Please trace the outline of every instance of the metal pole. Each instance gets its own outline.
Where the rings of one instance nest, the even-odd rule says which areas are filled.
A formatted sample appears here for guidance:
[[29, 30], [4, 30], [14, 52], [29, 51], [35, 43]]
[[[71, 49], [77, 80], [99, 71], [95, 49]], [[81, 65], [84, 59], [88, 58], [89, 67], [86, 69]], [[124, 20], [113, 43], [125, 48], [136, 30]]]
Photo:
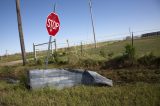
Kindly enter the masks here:
[[133, 35], [133, 31], [132, 34], [132, 48], [133, 46], [133, 38], [134, 40]]
[[94, 39], [95, 47], [96, 49], [96, 42], [95, 31], [93, 19], [92, 12], [92, 5], [91, 0], [89, 0], [90, 11], [92, 24], [93, 32]]
[[51, 52], [53, 55], [53, 46], [51, 41]]
[[46, 68], [45, 66], [46, 70], [48, 66], [48, 59], [50, 56], [50, 45], [52, 38], [52, 36], [49, 37], [48, 49], [46, 61]]
[[26, 56], [25, 47], [23, 34], [22, 27], [21, 17], [20, 12], [20, 4], [19, 0], [16, 0], [16, 4], [17, 18], [18, 24], [19, 34], [21, 49], [22, 57], [23, 61], [23, 65], [27, 64], [26, 63]]
[[54, 39], [55, 47], [55, 54], [57, 50], [57, 48], [56, 39]]
[[[46, 61], [46, 68], [45, 66], [46, 70], [48, 66], [48, 59], [50, 56], [50, 46], [52, 38], [52, 36], [49, 37], [48, 49]], [[54, 9], [54, 13], [56, 8], [56, 4], [55, 2]]]

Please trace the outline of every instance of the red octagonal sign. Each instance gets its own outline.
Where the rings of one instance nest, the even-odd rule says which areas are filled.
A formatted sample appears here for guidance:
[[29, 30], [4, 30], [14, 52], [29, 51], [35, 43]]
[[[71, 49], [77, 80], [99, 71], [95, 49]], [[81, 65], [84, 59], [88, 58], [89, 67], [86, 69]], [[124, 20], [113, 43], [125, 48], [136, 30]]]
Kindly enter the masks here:
[[52, 12], [52, 14], [51, 12], [47, 18], [46, 25], [46, 27], [48, 32], [50, 36], [55, 36], [58, 31], [59, 31], [60, 23], [59, 19], [57, 14]]

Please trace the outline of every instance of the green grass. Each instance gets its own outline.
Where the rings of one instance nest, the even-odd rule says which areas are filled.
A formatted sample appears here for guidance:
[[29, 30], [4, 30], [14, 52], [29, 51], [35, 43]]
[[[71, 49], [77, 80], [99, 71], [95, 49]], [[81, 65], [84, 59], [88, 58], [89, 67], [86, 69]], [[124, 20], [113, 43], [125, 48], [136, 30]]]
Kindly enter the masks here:
[[[52, 59], [50, 59], [50, 63], [47, 68], [73, 68], [78, 69], [76, 68], [88, 69], [96, 71], [102, 75], [113, 80], [115, 86], [111, 87], [107, 87], [85, 86], [79, 86], [70, 88], [66, 88], [62, 90], [57, 90], [49, 88], [42, 89], [34, 91], [29, 90], [24, 86], [26, 78], [26, 71], [33, 69], [44, 69], [45, 67], [44, 62], [45, 58], [41, 57], [37, 63], [32, 60], [31, 59], [25, 67], [20, 64], [13, 66], [6, 66], [0, 67], [0, 102], [0, 106], [52, 106], [66, 106], [78, 106], [76, 105], [85, 106], [93, 106], [91, 105], [100, 106], [136, 106], [134, 105], [143, 106], [159, 106], [160, 104], [159, 99], [160, 101], [160, 69], [156, 67], [152, 67], [151, 68], [152, 64], [147, 67], [146, 65], [137, 65], [138, 63], [130, 67], [116, 68], [118, 69], [110, 68], [102, 68], [108, 60], [115, 59], [114, 57], [118, 56], [122, 56], [125, 50], [124, 48], [127, 43], [130, 43], [130, 41], [124, 40], [125, 41], [115, 42], [110, 44], [107, 42], [103, 42], [98, 44], [98, 48], [93, 48], [93, 45], [86, 45], [82, 47], [87, 48], [83, 50], [83, 55], [80, 51], [80, 47], [77, 47], [77, 49], [71, 48], [68, 50], [62, 49], [58, 51], [57, 63]], [[152, 37], [150, 38], [146, 38], [134, 40], [134, 44], [136, 51], [136, 59], [138, 59], [142, 56], [150, 53], [151, 52], [156, 56], [160, 56], [160, 37]], [[1, 79], [4, 78], [13, 78], [21, 80], [19, 84], [10, 84]], [[18, 55], [13, 55], [0, 61], [1, 62], [5, 62], [20, 59], [20, 55], [16, 54]], [[34, 56], [28, 53], [27, 58], [31, 58]], [[42, 52], [41, 55], [45, 55]]]
[[[160, 56], [160, 37], [151, 37], [149, 38], [143, 38], [134, 40], [134, 46], [136, 49], [136, 54], [139, 58], [140, 57], [151, 52], [153, 52], [156, 56]], [[123, 40], [125, 41], [121, 41], [110, 44], [109, 45], [104, 43], [104, 45], [100, 47], [95, 50], [94, 48], [89, 49], [87, 52], [90, 54], [99, 54], [100, 51], [104, 51], [106, 54], [110, 54], [108, 53], [113, 52], [114, 54], [114, 56], [122, 55], [124, 51], [124, 47], [128, 44], [131, 44], [131, 41], [129, 40]]]
[[0, 105], [3, 106], [69, 106], [94, 106], [136, 106], [134, 105], [143, 106], [156, 106], [160, 105], [160, 84], [149, 84], [145, 83], [127, 84], [122, 86], [106, 87], [99, 87], [83, 86], [79, 86], [67, 89], [59, 90], [51, 89], [47, 88], [35, 91], [29, 91], [19, 85], [16, 85], [8, 84], [4, 82], [0, 81]]
[[[124, 46], [127, 44], [131, 44], [131, 40], [122, 40], [124, 41], [112, 42], [105, 42], [97, 43], [97, 49], [95, 49], [93, 44], [85, 45], [83, 45], [83, 54], [94, 55], [100, 55], [100, 51], [102, 51], [106, 53], [106, 56], [111, 53], [113, 53], [113, 57], [120, 55], [122, 55], [124, 51]], [[149, 37], [147, 38], [143, 38], [134, 40], [134, 45], [136, 49], [136, 53], [137, 57], [140, 57], [151, 52], [152, 52], [156, 55], [154, 56], [160, 56], [160, 37]], [[16, 54], [14, 55], [10, 55], [7, 57], [3, 57], [0, 61], [1, 62], [6, 62], [18, 60], [22, 59], [20, 54]], [[80, 46], [75, 46], [77, 47], [72, 47], [68, 50], [71, 51], [75, 54], [80, 55], [81, 53]], [[46, 51], [40, 51], [42, 52], [37, 52], [37, 56], [46, 56]], [[33, 53], [27, 53], [27, 59], [32, 58], [33, 58]], [[63, 52], [67, 53], [69, 51], [66, 49], [59, 49], [60, 54], [61, 53]]]
[[[160, 69], [132, 68], [125, 69], [107, 70], [96, 70], [97, 72], [106, 77], [112, 79], [114, 83], [114, 87], [107, 87], [85, 86], [79, 86], [70, 88], [66, 88], [61, 90], [57, 90], [50, 88], [41, 89], [33, 91], [32, 90], [28, 90], [23, 84], [24, 84], [24, 79], [23, 79], [26, 74], [27, 70], [39, 68], [43, 68], [43, 66], [39, 66], [31, 64], [29, 66], [29, 64], [26, 66], [10, 66], [0, 67], [0, 78], [4, 78], [13, 77], [20, 80], [21, 83], [17, 84], [11, 84], [7, 83], [3, 80], [0, 80], [0, 106], [45, 106], [57, 106], [66, 105], [73, 106], [77, 105], [88, 106], [96, 105], [105, 106], [136, 106], [134, 105], [143, 106], [156, 106], [160, 105], [159, 101], [160, 97]], [[57, 65], [49, 64], [49, 68], [64, 67], [69, 67], [69, 64], [68, 66], [62, 65]]]

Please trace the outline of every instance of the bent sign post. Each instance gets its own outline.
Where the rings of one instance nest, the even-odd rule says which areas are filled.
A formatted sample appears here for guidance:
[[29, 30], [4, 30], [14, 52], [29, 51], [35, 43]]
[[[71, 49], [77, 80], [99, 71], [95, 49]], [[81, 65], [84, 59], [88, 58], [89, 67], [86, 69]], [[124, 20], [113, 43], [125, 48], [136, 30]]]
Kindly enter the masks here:
[[48, 60], [50, 53], [49, 54], [50, 50], [50, 46], [52, 44], [50, 43], [53, 35], [54, 36], [55, 36], [59, 30], [60, 24], [59, 18], [57, 14], [55, 12], [55, 6], [54, 8], [54, 12], [50, 13], [47, 18], [46, 23], [46, 27], [49, 35], [50, 35], [49, 39], [48, 48], [47, 57], [45, 63], [46, 61], [46, 69], [48, 65]]

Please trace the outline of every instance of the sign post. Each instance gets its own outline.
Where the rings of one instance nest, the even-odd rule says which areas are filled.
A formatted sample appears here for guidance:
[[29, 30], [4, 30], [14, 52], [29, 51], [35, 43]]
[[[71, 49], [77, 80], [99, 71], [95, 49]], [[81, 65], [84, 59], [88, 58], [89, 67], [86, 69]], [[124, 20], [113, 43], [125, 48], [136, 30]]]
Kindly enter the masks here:
[[56, 3], [54, 6], [54, 12], [51, 12], [48, 16], [46, 22], [46, 27], [49, 35], [50, 35], [49, 39], [48, 48], [47, 57], [45, 63], [46, 61], [46, 69], [48, 65], [48, 59], [50, 55], [50, 46], [51, 44], [52, 36], [55, 36], [59, 30], [60, 24], [59, 18], [57, 14], [55, 12]]

